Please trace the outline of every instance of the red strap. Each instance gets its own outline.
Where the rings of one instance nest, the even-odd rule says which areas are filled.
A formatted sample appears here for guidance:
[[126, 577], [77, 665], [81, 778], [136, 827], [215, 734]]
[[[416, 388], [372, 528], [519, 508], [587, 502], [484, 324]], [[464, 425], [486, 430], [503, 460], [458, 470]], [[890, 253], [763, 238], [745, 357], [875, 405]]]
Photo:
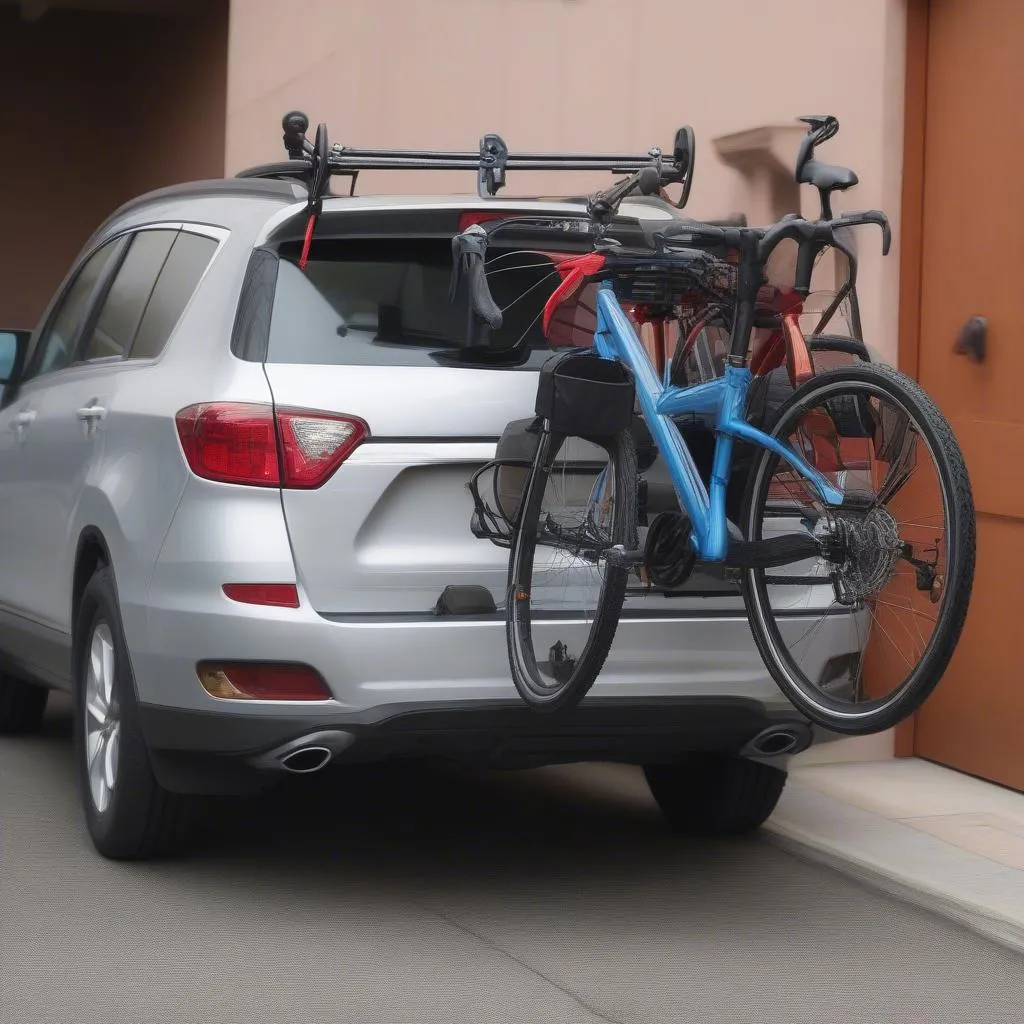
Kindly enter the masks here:
[[562, 278], [561, 282], [551, 295], [545, 304], [543, 316], [543, 330], [547, 337], [551, 320], [559, 305], [576, 292], [588, 277], [598, 272], [605, 266], [605, 255], [598, 253], [588, 253], [578, 256], [569, 258], [557, 264], [556, 269]]
[[317, 219], [316, 213], [310, 215], [307, 224], [304, 237], [304, 241], [299, 262], [299, 269], [304, 270], [306, 266]]

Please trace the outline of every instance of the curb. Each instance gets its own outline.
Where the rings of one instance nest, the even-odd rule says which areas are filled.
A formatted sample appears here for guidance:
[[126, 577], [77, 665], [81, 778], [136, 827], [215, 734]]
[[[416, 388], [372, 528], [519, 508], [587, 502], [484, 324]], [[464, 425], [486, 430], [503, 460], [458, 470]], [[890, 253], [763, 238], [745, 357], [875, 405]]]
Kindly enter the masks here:
[[908, 826], [839, 801], [793, 781], [787, 788], [777, 812], [761, 829], [766, 838], [790, 853], [827, 866], [874, 889], [953, 921], [1006, 948], [1024, 955], [1024, 873], [958, 848]]

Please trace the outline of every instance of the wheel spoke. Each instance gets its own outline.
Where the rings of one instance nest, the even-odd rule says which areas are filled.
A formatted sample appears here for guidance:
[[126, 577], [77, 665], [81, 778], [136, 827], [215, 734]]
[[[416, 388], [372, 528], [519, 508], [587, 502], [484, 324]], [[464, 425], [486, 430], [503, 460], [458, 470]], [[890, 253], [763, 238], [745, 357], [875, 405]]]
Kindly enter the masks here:
[[118, 754], [120, 729], [119, 725], [115, 725], [107, 740], [103, 761], [103, 775], [106, 786], [109, 790], [113, 790], [116, 782], [117, 760]]
[[97, 633], [101, 644], [101, 655], [103, 671], [102, 677], [103, 695], [108, 708], [112, 705], [112, 695], [114, 676], [114, 655], [113, 646], [108, 635], [102, 635], [98, 629]]
[[98, 693], [95, 692], [87, 696], [86, 705], [86, 709], [89, 716], [100, 726], [105, 724], [109, 716], [109, 710]]
[[86, 752], [87, 766], [91, 776], [96, 763], [101, 759], [105, 742], [104, 734], [100, 731], [94, 731], [87, 736], [86, 745]]

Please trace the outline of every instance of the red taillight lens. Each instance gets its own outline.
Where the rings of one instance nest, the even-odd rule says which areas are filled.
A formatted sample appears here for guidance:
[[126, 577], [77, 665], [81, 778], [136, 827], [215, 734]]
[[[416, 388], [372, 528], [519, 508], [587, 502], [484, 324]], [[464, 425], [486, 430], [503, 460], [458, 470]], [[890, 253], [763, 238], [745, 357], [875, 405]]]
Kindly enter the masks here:
[[230, 403], [212, 403], [188, 407], [177, 414], [176, 423], [184, 454], [190, 468], [197, 476], [221, 482], [270, 487], [315, 488], [323, 484], [369, 433], [367, 425], [359, 418], [302, 410], [275, 410], [269, 405]]
[[280, 476], [276, 431], [272, 406], [266, 405], [225, 403], [193, 406], [182, 410], [176, 416], [177, 428], [186, 459], [193, 472], [200, 477], [223, 482], [276, 487], [280, 485]]
[[292, 608], [298, 608], [300, 604], [296, 584], [275, 584], [267, 583], [247, 584], [235, 583], [223, 585], [223, 592], [230, 599], [238, 602], [256, 605]]
[[293, 488], [316, 488], [325, 482], [351, 453], [368, 435], [368, 426], [357, 418], [296, 410], [278, 410], [277, 417], [283, 462], [284, 487]]
[[210, 695], [223, 699], [319, 701], [332, 699], [332, 694], [317, 670], [305, 665], [262, 663], [222, 663], [204, 662], [197, 665], [197, 673], [203, 687]]

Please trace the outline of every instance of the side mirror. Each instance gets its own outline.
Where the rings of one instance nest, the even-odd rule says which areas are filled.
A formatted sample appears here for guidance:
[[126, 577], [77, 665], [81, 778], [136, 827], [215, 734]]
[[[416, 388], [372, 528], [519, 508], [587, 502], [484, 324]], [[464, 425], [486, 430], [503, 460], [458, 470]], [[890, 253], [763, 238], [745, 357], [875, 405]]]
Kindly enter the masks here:
[[21, 330], [0, 330], [0, 385], [5, 386], [18, 380], [23, 372], [25, 359], [31, 335], [31, 331]]

